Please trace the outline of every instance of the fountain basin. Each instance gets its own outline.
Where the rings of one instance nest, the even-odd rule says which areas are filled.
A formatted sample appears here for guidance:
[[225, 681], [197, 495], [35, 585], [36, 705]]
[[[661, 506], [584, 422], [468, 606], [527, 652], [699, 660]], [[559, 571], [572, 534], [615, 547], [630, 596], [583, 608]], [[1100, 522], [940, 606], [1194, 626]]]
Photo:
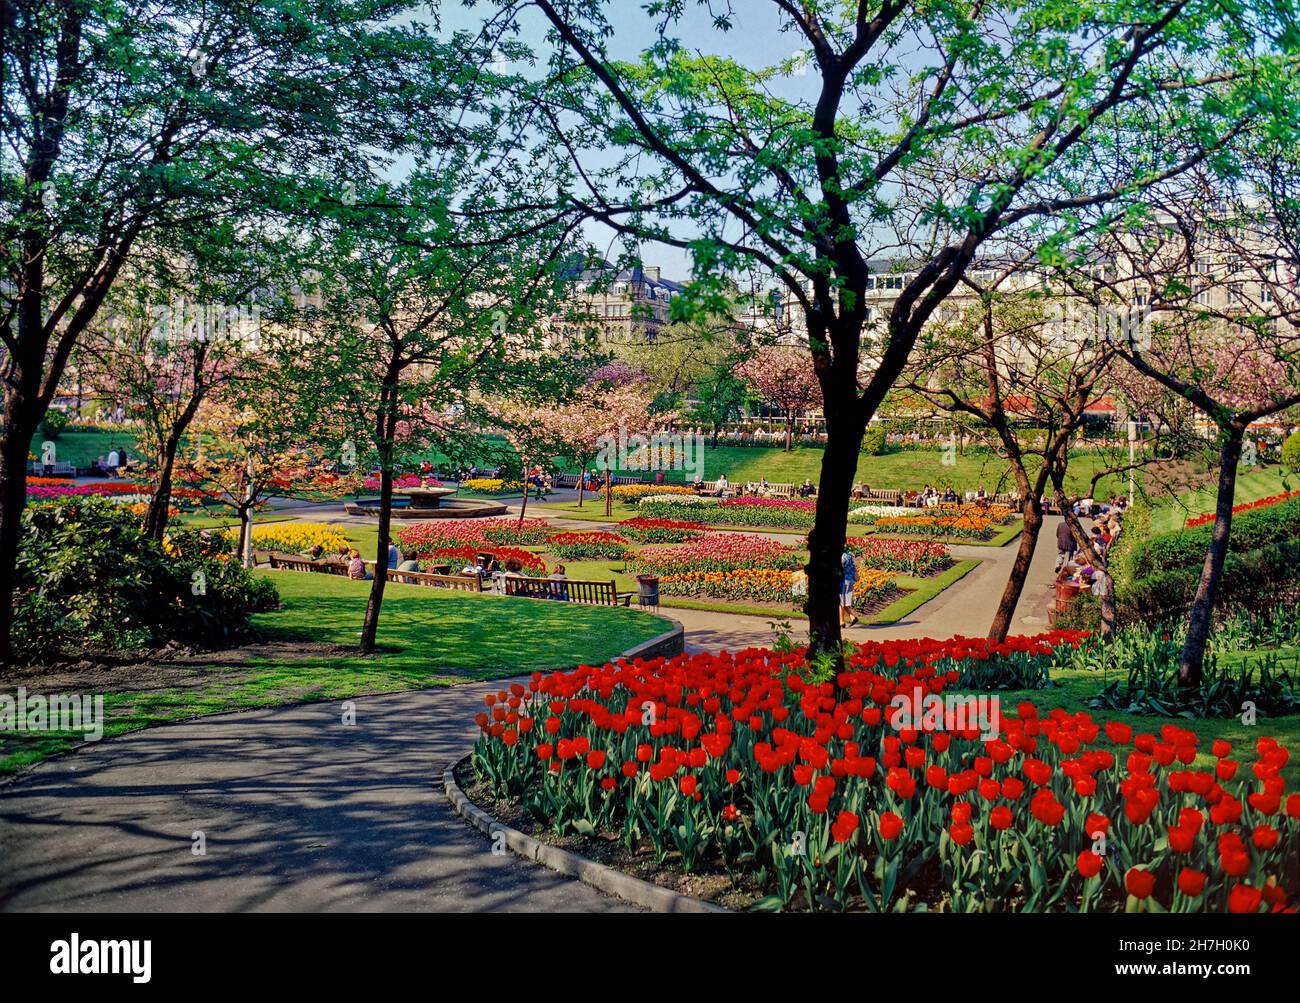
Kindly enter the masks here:
[[[391, 517], [395, 520], [418, 520], [471, 518], [500, 516], [508, 513], [508, 505], [490, 500], [466, 499], [447, 499], [445, 495], [454, 493], [454, 489], [410, 489], [424, 491], [440, 491], [445, 493], [436, 500], [438, 504], [425, 507], [415, 504], [415, 499], [394, 497]], [[379, 516], [379, 498], [365, 498], [352, 502], [344, 502], [344, 509], [350, 515], [377, 520]]]

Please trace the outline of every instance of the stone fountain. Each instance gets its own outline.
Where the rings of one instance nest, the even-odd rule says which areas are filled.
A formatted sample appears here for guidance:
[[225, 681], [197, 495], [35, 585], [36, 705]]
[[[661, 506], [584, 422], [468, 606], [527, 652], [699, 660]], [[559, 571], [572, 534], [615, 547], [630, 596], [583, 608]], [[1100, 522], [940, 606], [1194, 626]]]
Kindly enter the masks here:
[[[392, 519], [403, 520], [488, 517], [504, 515], [509, 511], [505, 504], [490, 500], [468, 499], [453, 499], [448, 496], [456, 494], [458, 489], [441, 486], [423, 486], [395, 490]], [[377, 519], [379, 514], [378, 499], [362, 499], [344, 504], [347, 514]]]

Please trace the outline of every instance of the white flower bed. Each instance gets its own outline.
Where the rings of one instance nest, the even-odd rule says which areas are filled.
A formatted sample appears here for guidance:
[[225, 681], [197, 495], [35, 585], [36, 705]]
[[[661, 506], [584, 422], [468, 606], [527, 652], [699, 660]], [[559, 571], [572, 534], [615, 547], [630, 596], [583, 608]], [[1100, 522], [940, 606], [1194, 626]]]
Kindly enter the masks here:
[[666, 502], [685, 505], [717, 505], [720, 501], [718, 497], [700, 496], [675, 493], [652, 495], [641, 498], [639, 503], [652, 502]]
[[901, 506], [881, 505], [866, 505], [851, 510], [848, 517], [849, 522], [860, 523], [870, 523], [879, 518], [904, 516], [917, 514], [916, 510]]

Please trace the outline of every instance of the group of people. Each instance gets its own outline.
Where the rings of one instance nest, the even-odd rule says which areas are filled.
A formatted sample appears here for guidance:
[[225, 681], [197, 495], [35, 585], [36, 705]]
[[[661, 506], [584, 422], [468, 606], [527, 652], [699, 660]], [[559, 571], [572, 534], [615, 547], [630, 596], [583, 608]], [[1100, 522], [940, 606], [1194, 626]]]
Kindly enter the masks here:
[[123, 471], [128, 471], [135, 465], [135, 461], [130, 457], [125, 447], [111, 449], [107, 455], [98, 457], [92, 466], [92, 470], [101, 475], [111, 477], [121, 476]]
[[1108, 556], [1123, 530], [1122, 517], [1127, 507], [1127, 498], [1120, 496], [1108, 503], [1098, 504], [1091, 499], [1085, 499], [1073, 507], [1074, 514], [1082, 518], [1091, 518], [1094, 524], [1087, 530], [1089, 547], [1081, 547], [1068, 522], [1064, 520], [1057, 526], [1057, 542], [1058, 554], [1056, 564], [1057, 581], [1078, 585], [1100, 595], [1104, 590]]

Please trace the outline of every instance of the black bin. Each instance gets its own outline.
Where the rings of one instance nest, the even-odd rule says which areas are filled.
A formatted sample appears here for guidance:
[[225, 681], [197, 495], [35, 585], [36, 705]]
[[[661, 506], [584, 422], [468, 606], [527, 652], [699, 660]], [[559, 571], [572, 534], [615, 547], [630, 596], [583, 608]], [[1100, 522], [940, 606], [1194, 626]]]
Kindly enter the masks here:
[[638, 604], [643, 607], [657, 607], [659, 603], [659, 579], [658, 575], [642, 574], [636, 577], [639, 586]]

